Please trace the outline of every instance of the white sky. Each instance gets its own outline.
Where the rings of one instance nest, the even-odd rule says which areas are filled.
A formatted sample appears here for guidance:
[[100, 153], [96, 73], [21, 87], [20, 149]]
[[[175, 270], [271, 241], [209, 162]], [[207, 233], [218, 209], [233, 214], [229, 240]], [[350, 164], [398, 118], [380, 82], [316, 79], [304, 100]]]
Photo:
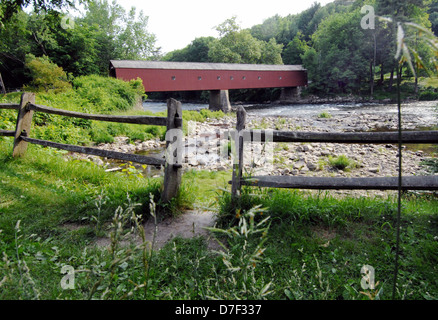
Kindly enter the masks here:
[[117, 2], [128, 11], [132, 6], [136, 7], [138, 12], [142, 10], [145, 16], [149, 16], [148, 31], [156, 35], [157, 41], [156, 45], [161, 48], [162, 53], [166, 53], [176, 49], [182, 49], [192, 42], [196, 38], [206, 36], [213, 36], [217, 38], [218, 34], [213, 28], [233, 16], [237, 16], [237, 21], [242, 28], [248, 28], [261, 23], [266, 19], [277, 14], [284, 17], [290, 14], [297, 14], [311, 7], [314, 2], [319, 2], [322, 6], [335, 0], [237, 0], [219, 0], [215, 1], [197, 0], [120, 0]]

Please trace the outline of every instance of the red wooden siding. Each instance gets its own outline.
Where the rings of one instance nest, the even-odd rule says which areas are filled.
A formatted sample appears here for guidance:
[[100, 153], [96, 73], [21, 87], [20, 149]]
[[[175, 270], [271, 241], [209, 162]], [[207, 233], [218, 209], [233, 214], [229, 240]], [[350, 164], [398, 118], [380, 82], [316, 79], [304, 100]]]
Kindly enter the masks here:
[[[245, 70], [239, 70], [240, 66], [236, 65], [236, 70], [230, 70], [215, 68], [215, 64], [185, 64], [188, 66], [194, 66], [197, 68], [183, 69], [184, 64], [179, 65], [171, 62], [168, 69], [164, 68], [119, 67], [115, 66], [111, 72], [114, 77], [128, 81], [138, 77], [142, 79], [146, 92], [183, 91], [216, 90], [241, 89], [259, 88], [294, 87], [307, 85], [307, 75], [306, 70], [298, 68], [290, 70], [292, 66], [274, 66], [278, 69], [284, 68], [284, 70], [257, 70], [263, 66], [254, 65], [254, 70], [250, 70], [247, 64]], [[201, 69], [203, 65], [213, 67], [209, 69]], [[170, 68], [176, 65], [177, 68]], [[226, 65], [231, 67], [234, 65]]]

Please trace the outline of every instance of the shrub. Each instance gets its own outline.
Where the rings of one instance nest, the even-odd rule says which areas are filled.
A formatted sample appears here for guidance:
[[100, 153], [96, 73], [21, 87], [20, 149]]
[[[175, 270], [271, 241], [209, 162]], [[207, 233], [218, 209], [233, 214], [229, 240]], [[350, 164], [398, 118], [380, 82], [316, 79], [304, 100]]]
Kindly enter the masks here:
[[341, 156], [335, 157], [329, 156], [328, 162], [331, 167], [341, 170], [344, 170], [357, 167], [357, 165], [355, 161], [351, 159], [344, 155], [339, 155]]
[[433, 158], [429, 158], [424, 160], [419, 164], [424, 167], [425, 167], [426, 171], [430, 172], [432, 174], [437, 174], [438, 172], [438, 159]]
[[419, 100], [422, 101], [429, 101], [438, 100], [438, 92], [436, 92], [436, 89], [428, 88], [424, 91], [420, 92], [419, 96]]
[[25, 90], [38, 91], [36, 92], [43, 91], [47, 92], [52, 91], [56, 93], [66, 91], [72, 88], [70, 83], [69, 83], [67, 75], [62, 68], [51, 62], [47, 56], [39, 57], [38, 58], [31, 54], [27, 54], [26, 57], [25, 64], [30, 73], [32, 80], [30, 86], [25, 87]]
[[331, 114], [325, 111], [321, 112], [318, 116], [318, 118], [330, 118], [332, 117]]
[[80, 97], [84, 98], [97, 107], [101, 112], [124, 111], [131, 109], [144, 95], [145, 90], [140, 79], [134, 80], [127, 82], [109, 77], [103, 77], [95, 75], [91, 75], [89, 76], [82, 76], [78, 77], [73, 80], [73, 87]]
[[105, 130], [103, 128], [95, 126], [90, 132], [90, 135], [93, 141], [98, 144], [103, 143], [113, 143], [114, 141], [114, 137]]

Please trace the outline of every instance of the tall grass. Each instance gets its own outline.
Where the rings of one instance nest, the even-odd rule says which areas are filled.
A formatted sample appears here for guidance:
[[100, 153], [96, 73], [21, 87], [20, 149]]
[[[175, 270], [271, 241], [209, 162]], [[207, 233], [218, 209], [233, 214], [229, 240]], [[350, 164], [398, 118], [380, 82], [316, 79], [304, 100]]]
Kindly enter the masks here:
[[[262, 216], [256, 216], [256, 221], [261, 221], [265, 216], [270, 216], [271, 226], [264, 256], [266, 271], [275, 272], [276, 276], [272, 286], [275, 293], [282, 292], [288, 299], [391, 299], [395, 239], [394, 235], [397, 222], [397, 199], [390, 197], [386, 199], [367, 197], [335, 197], [328, 193], [306, 193], [299, 191], [278, 189], [244, 188], [236, 209], [228, 192], [224, 192], [220, 202], [219, 217], [218, 223], [222, 226], [233, 226], [239, 222], [234, 212], [244, 213], [249, 211], [251, 207], [260, 206], [266, 208]], [[401, 222], [402, 228], [401, 235], [402, 249], [401, 276], [398, 281], [397, 299], [430, 299], [437, 296], [438, 288], [435, 278], [437, 256], [432, 257], [431, 250], [438, 249], [437, 242], [431, 239], [438, 239], [437, 199], [414, 195], [404, 200], [404, 215]], [[380, 284], [375, 291], [362, 290], [360, 283], [360, 267], [366, 264], [373, 266], [377, 271], [376, 281]]]
[[[141, 223], [142, 219], [151, 218], [160, 206], [153, 194], [159, 193], [159, 181], [124, 178], [121, 174], [116, 182], [112, 181], [113, 176], [86, 162], [65, 162], [59, 154], [51, 154], [45, 149], [33, 145], [29, 150], [29, 159], [10, 159], [9, 146], [2, 145], [0, 166], [1, 194], [0, 211], [0, 250], [4, 253], [0, 266], [1, 299], [209, 299], [349, 299], [390, 298], [389, 287], [392, 270], [396, 205], [394, 199], [350, 198], [339, 199], [327, 193], [308, 194], [294, 190], [244, 188], [237, 210], [231, 206], [230, 193], [224, 192], [219, 194], [218, 222], [213, 232], [222, 244], [221, 251], [210, 251], [204, 238], [198, 237], [191, 239], [176, 238], [158, 251], [153, 251], [153, 241], [147, 243]], [[436, 281], [438, 223], [436, 199], [413, 194], [406, 198], [401, 237], [402, 256], [398, 299], [432, 299], [438, 296], [438, 285]], [[377, 293], [361, 289], [361, 268], [365, 263], [376, 268]], [[60, 285], [66, 274], [61, 272], [68, 265], [74, 269], [74, 289], [63, 289]], [[195, 173], [191, 172], [186, 178], [181, 197], [194, 194]], [[110, 236], [109, 246], [95, 246], [95, 240], [104, 235]], [[211, 184], [210, 176], [205, 172], [196, 181]], [[205, 195], [213, 195], [214, 191], [205, 186], [198, 190]]]
[[[168, 112], [155, 113], [134, 109], [135, 104], [141, 103], [141, 93], [137, 82], [127, 83], [116, 79], [94, 76], [76, 78], [72, 89], [66, 92], [56, 93], [37, 93], [36, 103], [56, 108], [93, 114], [142, 115], [152, 115], [166, 117]], [[125, 136], [129, 138], [129, 142], [157, 139], [164, 141], [166, 128], [161, 126], [114, 123], [102, 122], [48, 114], [38, 112], [33, 115], [32, 137], [56, 142], [81, 145], [107, 143], [113, 143], [116, 136]], [[183, 131], [187, 133], [187, 125], [188, 121], [204, 122], [208, 119], [217, 119], [226, 116], [222, 111], [212, 111], [205, 109], [198, 111], [183, 110]], [[17, 114], [16, 110], [0, 110], [0, 129], [14, 130]], [[5, 96], [0, 97], [0, 103], [5, 102], [20, 103], [20, 93], [12, 93]]]
[[[264, 188], [253, 188], [243, 187], [242, 194], [237, 203], [237, 209], [245, 211], [255, 206], [260, 205], [267, 208], [267, 214], [271, 216], [273, 220], [283, 221], [284, 220], [292, 220], [301, 223], [310, 223], [319, 222], [331, 225], [342, 223], [347, 220], [355, 221], [385, 215], [393, 215], [396, 210], [394, 206], [393, 200], [389, 199], [376, 201], [375, 199], [366, 197], [347, 197], [340, 199], [332, 196], [327, 192], [319, 192], [315, 194], [307, 194], [297, 190], [268, 189]], [[232, 213], [235, 209], [231, 200], [231, 196], [228, 192], [224, 192], [220, 198], [219, 205], [219, 209], [220, 213], [218, 223], [233, 224], [235, 219]]]

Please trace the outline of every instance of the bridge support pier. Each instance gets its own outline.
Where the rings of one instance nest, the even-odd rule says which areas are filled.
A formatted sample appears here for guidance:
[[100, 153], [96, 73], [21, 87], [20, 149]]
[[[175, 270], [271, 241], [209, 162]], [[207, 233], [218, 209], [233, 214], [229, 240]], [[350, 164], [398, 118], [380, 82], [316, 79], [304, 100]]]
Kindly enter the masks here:
[[218, 111], [220, 110], [226, 113], [231, 111], [231, 106], [229, 100], [229, 95], [228, 90], [210, 90], [210, 92], [209, 109], [213, 111]]
[[297, 101], [300, 97], [301, 91], [301, 87], [284, 87], [286, 88], [282, 88], [281, 90], [280, 99], [279, 97], [280, 102], [292, 102]]

